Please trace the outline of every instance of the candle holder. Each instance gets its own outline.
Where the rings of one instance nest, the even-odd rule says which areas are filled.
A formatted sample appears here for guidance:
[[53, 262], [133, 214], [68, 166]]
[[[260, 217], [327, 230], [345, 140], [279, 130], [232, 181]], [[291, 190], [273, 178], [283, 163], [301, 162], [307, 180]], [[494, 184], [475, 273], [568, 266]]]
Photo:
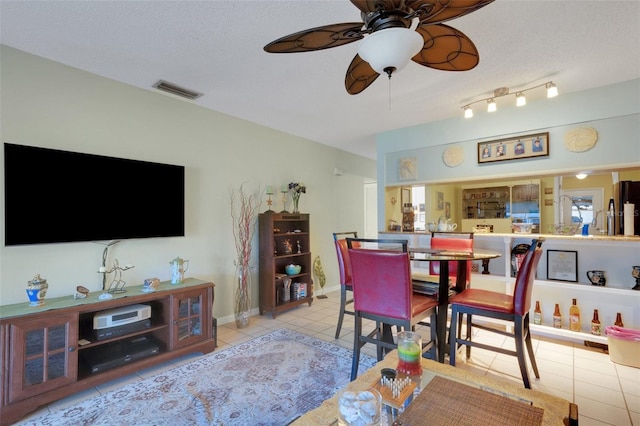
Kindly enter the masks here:
[[266, 213], [273, 213], [273, 210], [271, 209], [272, 203], [271, 196], [274, 195], [274, 191], [273, 186], [269, 185], [267, 185], [266, 188], [266, 193], [268, 196], [267, 204], [268, 208], [265, 212]]
[[287, 185], [283, 185], [280, 192], [282, 193], [283, 210], [279, 213], [289, 213], [286, 209], [287, 194], [289, 191], [288, 187]]

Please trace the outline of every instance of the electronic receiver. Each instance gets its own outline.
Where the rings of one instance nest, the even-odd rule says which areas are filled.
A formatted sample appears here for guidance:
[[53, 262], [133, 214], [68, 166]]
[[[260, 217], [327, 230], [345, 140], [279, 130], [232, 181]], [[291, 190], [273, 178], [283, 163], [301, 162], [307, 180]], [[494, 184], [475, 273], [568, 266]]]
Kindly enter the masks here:
[[94, 330], [129, 324], [147, 319], [151, 317], [151, 308], [149, 305], [139, 304], [135, 304], [109, 310], [98, 312], [94, 315], [93, 322], [93, 326]]

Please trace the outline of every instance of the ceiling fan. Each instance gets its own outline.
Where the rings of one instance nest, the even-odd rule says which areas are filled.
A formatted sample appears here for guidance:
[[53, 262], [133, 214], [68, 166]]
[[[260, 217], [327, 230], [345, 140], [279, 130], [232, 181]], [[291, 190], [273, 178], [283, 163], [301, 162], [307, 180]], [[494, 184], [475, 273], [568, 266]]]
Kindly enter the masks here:
[[385, 73], [391, 78], [392, 73], [399, 71], [411, 60], [423, 66], [446, 71], [465, 71], [473, 68], [479, 63], [479, 54], [473, 42], [464, 34], [458, 30], [441, 23], [478, 10], [495, 0], [350, 0], [361, 12], [363, 22], [339, 23], [312, 28], [294, 33], [275, 40], [265, 46], [264, 51], [271, 53], [295, 53], [327, 49], [350, 43], [365, 38], [347, 70], [345, 81], [345, 86], [348, 93], [354, 95], [360, 93], [375, 81], [381, 73]]

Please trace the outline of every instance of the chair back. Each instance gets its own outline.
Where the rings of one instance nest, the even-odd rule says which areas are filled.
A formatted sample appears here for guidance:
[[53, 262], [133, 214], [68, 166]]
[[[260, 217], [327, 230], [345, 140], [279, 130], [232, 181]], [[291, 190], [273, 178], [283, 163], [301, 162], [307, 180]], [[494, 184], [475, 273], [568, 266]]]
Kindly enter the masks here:
[[351, 274], [351, 270], [347, 246], [346, 239], [340, 237], [345, 236], [357, 238], [357, 231], [345, 232], [333, 233], [334, 242], [338, 261], [340, 285], [351, 285], [352, 279]]
[[513, 296], [514, 313], [520, 315], [524, 315], [531, 309], [531, 295], [537, 267], [542, 254], [542, 247], [543, 238], [532, 240], [532, 243], [523, 260], [517, 275], [515, 285]]
[[[433, 232], [432, 234], [430, 246], [433, 249], [437, 249], [457, 251], [473, 251], [473, 232]], [[432, 275], [439, 275], [440, 269], [440, 262], [429, 262], [429, 273]], [[455, 278], [457, 274], [458, 261], [449, 261], [449, 277]], [[472, 265], [472, 261], [467, 262], [467, 283], [470, 281]]]
[[[351, 264], [353, 293], [354, 293], [354, 310], [387, 317], [402, 319], [412, 319], [412, 291], [410, 267], [410, 260], [406, 240], [356, 240], [348, 238], [347, 242]], [[375, 248], [369, 248], [365, 243], [376, 243]], [[389, 246], [398, 244], [401, 249], [395, 250]], [[355, 243], [360, 243], [360, 248], [355, 248]]]

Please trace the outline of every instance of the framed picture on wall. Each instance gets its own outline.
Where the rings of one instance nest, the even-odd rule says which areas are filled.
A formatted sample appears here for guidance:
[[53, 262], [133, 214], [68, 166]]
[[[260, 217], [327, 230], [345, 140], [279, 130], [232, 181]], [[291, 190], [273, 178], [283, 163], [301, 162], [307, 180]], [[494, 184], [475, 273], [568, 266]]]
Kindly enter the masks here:
[[443, 192], [436, 192], [436, 199], [437, 197], [436, 204], [436, 209], [439, 210], [443, 210], [444, 206], [444, 196]]
[[577, 263], [578, 253], [577, 251], [554, 250], [547, 250], [547, 280], [553, 280], [574, 282], [578, 281], [577, 273], [578, 267]]
[[451, 218], [451, 211], [450, 202], [445, 202], [444, 204], [445, 216], [447, 219]]
[[477, 147], [478, 163], [486, 163], [490, 162], [514, 160], [545, 156], [549, 156], [549, 132], [526, 135], [491, 141], [480, 142]]
[[413, 180], [417, 179], [417, 161], [416, 157], [408, 157], [399, 159], [399, 180]]

